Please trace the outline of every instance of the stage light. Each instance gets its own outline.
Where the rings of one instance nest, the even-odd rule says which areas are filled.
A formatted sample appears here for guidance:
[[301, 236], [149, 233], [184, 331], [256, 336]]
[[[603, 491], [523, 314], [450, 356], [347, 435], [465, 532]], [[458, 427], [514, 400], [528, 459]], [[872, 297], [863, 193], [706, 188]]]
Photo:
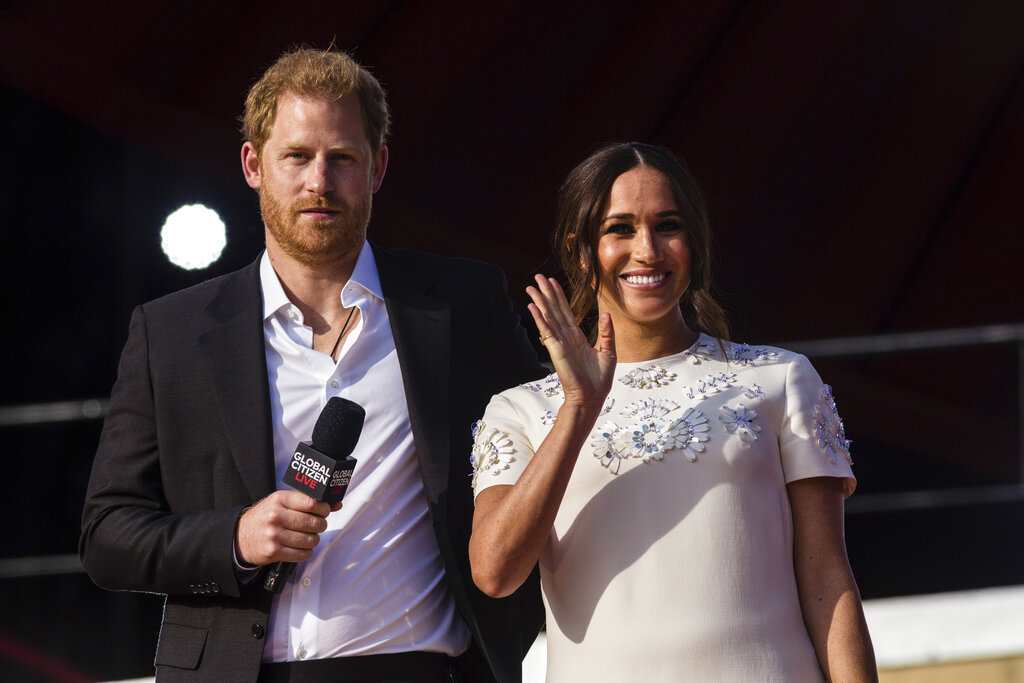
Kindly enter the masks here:
[[164, 253], [173, 264], [187, 270], [201, 269], [207, 267], [219, 258], [226, 244], [225, 225], [216, 212], [209, 208], [199, 204], [192, 204], [181, 207], [168, 216], [161, 230], [161, 245]]

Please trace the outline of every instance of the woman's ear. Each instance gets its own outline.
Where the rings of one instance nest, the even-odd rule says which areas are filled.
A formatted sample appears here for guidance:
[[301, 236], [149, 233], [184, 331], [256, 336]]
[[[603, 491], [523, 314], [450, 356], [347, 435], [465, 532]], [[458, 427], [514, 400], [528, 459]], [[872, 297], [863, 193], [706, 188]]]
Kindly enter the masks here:
[[565, 239], [565, 248], [570, 257], [576, 249], [576, 260], [582, 272], [587, 270], [586, 256], [579, 247], [577, 236], [574, 234], [568, 234]]

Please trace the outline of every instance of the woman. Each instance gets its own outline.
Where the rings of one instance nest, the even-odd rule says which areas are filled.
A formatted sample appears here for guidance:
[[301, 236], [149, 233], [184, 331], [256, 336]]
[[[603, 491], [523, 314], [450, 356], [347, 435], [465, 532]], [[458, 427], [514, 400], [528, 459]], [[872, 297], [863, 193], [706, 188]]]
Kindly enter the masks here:
[[[575, 168], [561, 189], [555, 245], [570, 283], [570, 305], [556, 280], [538, 275], [530, 308], [557, 374], [495, 396], [477, 426], [473, 451], [476, 504], [470, 550], [474, 581], [487, 594], [500, 598], [513, 592], [539, 560], [547, 614], [548, 681], [765, 681], [876, 680], [874, 656], [843, 540], [843, 500], [855, 487], [846, 439], [830, 392], [804, 357], [779, 349], [729, 343], [723, 313], [710, 295], [709, 230], [705, 208], [691, 177], [669, 151], [631, 142], [604, 147]], [[597, 308], [596, 337], [589, 343], [578, 324]]]

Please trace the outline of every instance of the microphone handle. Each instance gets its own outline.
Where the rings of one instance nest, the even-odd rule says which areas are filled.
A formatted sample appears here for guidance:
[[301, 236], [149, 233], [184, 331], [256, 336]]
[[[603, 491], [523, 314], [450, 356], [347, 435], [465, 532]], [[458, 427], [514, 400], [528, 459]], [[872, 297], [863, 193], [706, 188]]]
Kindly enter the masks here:
[[296, 563], [284, 562], [280, 562], [269, 566], [264, 581], [263, 588], [268, 591], [277, 594], [281, 593], [289, 576], [296, 566]]

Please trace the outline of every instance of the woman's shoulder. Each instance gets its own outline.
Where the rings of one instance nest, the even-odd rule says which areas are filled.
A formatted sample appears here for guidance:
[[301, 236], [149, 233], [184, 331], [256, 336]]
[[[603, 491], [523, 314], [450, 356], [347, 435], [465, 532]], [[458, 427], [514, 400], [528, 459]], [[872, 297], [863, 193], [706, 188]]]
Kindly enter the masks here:
[[564, 397], [561, 382], [557, 374], [553, 372], [546, 376], [508, 388], [495, 396], [493, 400], [499, 399], [518, 407], [550, 403], [554, 405], [560, 404]]
[[491, 397], [482, 417], [474, 426], [474, 439], [480, 428], [487, 427], [506, 433], [526, 434], [539, 427], [553, 425], [564, 396], [557, 374], [552, 373], [542, 378], [511, 387]]

